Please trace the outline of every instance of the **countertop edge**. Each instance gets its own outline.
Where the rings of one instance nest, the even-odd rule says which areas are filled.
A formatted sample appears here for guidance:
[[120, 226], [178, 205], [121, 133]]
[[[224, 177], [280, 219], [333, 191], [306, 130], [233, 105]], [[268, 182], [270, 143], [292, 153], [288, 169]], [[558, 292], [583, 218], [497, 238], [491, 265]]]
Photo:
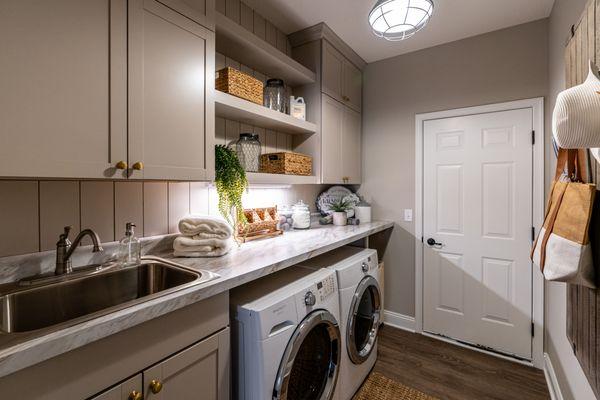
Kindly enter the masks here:
[[357, 233], [350, 233], [341, 239], [311, 248], [280, 261], [262, 266], [249, 272], [231, 277], [223, 277], [144, 302], [82, 323], [10, 346], [0, 351], [0, 378], [101, 339], [187, 306], [232, 289], [275, 272], [292, 266], [300, 262], [343, 246], [371, 235], [392, 228], [395, 224], [390, 221], [373, 221], [374, 226]]

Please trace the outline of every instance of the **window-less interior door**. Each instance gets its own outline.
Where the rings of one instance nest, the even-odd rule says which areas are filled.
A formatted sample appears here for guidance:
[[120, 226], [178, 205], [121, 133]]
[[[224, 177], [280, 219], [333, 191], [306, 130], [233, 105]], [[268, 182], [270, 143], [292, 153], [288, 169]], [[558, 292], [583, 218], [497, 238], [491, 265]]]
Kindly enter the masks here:
[[532, 138], [533, 112], [531, 108], [425, 121], [423, 143], [423, 323], [424, 330], [527, 359], [532, 359], [532, 266], [529, 258], [533, 221], [533, 153]]

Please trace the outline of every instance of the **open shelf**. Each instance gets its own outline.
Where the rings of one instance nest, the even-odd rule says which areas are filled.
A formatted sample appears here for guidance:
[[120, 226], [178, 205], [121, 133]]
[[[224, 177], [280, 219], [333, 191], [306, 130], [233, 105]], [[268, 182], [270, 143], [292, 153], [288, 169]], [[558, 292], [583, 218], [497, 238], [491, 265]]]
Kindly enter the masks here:
[[262, 173], [246, 172], [246, 174], [249, 184], [270, 184], [274, 185], [283, 184], [295, 185], [304, 184], [318, 184], [317, 176], [306, 176], [294, 175], [278, 174]]
[[256, 126], [267, 129], [279, 131], [290, 134], [311, 134], [315, 132], [317, 128], [315, 124], [295, 118], [289, 115], [269, 109], [265, 107], [220, 91], [215, 90], [215, 116], [239, 121], [246, 124]]
[[216, 28], [216, 50], [221, 53], [270, 77], [283, 79], [288, 86], [299, 86], [316, 82], [316, 74], [274, 47], [247, 30], [221, 13], [215, 12]]

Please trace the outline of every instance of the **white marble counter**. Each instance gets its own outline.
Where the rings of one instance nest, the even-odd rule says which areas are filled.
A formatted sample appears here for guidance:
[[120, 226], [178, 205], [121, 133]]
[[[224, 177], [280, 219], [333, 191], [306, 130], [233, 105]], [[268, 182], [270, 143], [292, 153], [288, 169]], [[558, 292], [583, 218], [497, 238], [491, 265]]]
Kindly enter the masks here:
[[[0, 334], [0, 377], [4, 376], [110, 335], [233, 288], [331, 250], [392, 227], [392, 222], [379, 221], [356, 226], [335, 227], [331, 226], [319, 226], [309, 230], [288, 232], [281, 236], [270, 239], [246, 243], [223, 257], [211, 259], [194, 259], [176, 258], [177, 262], [190, 268], [214, 272], [220, 275], [218, 279], [182, 290], [63, 329], [45, 333], [11, 334]], [[169, 254], [159, 254], [160, 257], [170, 258]]]

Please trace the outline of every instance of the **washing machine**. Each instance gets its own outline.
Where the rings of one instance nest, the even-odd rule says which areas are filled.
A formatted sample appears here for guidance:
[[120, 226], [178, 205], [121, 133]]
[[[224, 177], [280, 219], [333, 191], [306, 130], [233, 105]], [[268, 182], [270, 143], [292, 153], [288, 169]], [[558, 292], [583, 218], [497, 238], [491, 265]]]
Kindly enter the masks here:
[[340, 370], [340, 375], [335, 395], [337, 400], [350, 400], [371, 371], [377, 359], [377, 337], [383, 314], [382, 305], [383, 294], [379, 279], [380, 275], [377, 252], [374, 250], [347, 246], [335, 250], [302, 263], [302, 265], [317, 270], [326, 269], [336, 271], [340, 304], [340, 328], [342, 339], [342, 350]]
[[291, 267], [230, 291], [230, 307], [232, 323], [233, 377], [233, 399], [246, 400], [295, 400], [299, 399], [314, 400], [332, 400], [339, 374], [341, 347], [341, 335], [339, 325], [339, 303], [336, 273], [331, 270], [318, 270], [302, 267]]

